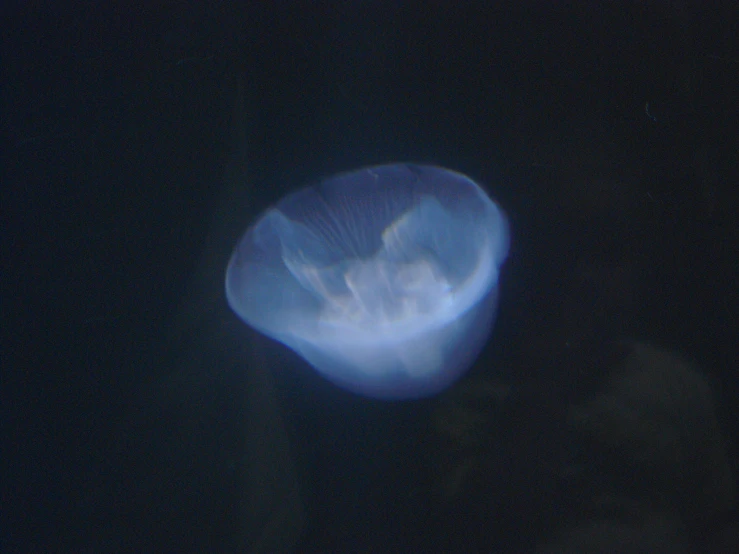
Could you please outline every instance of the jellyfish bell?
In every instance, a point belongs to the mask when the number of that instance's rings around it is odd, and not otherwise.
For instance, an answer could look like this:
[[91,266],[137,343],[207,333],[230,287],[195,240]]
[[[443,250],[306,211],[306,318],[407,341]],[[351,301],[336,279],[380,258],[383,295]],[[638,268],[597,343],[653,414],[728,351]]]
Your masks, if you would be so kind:
[[457,172],[433,166],[392,164],[361,169],[329,178],[286,197],[260,217],[238,242],[226,271],[226,296],[233,311],[250,326],[293,349],[329,380],[346,389],[366,396],[389,399],[408,399],[433,395],[450,385],[471,366],[488,337],[496,313],[499,269],[508,252],[508,226],[504,213],[473,180]]

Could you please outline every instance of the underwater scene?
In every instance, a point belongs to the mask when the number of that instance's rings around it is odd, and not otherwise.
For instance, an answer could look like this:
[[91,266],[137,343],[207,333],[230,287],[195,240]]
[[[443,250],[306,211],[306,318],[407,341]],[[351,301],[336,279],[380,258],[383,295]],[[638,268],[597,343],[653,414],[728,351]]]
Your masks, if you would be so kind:
[[690,1],[472,2],[387,0],[164,2],[10,2],[3,9],[3,198],[2,497],[0,549],[3,553],[504,554],[725,554],[739,552],[739,294],[739,48],[737,3]]

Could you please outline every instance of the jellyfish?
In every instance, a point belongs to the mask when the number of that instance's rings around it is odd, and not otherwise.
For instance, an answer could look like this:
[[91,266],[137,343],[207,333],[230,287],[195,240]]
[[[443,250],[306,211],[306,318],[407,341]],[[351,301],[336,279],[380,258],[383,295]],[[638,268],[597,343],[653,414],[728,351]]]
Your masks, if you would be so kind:
[[402,400],[431,396],[450,386],[474,363],[489,335],[497,308],[499,271],[509,249],[508,222],[501,208],[471,179],[460,173],[440,167],[399,163],[370,167],[333,176],[285,197],[256,220],[239,241],[227,267],[225,283],[227,301],[234,312],[248,325],[295,351],[328,380],[347,390],[373,398]]

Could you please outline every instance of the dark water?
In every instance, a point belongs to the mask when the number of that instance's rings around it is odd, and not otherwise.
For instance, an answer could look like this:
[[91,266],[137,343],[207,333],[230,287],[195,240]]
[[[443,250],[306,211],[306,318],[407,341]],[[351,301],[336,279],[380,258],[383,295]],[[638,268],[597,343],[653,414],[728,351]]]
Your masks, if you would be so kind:
[[[739,9],[732,2],[517,3],[361,2],[196,3],[15,4],[4,9],[2,102],[3,152],[2,541],[2,552],[735,552],[739,539],[736,503],[739,327],[737,195],[739,136]],[[249,330],[228,310],[222,292],[223,272],[236,239],[256,216],[283,195],[321,177],[362,166],[401,160],[437,164],[469,174],[500,202],[510,217],[512,244],[502,275],[498,319],[488,344],[468,375],[447,393],[423,401],[392,403],[362,399],[326,383],[291,352]]]

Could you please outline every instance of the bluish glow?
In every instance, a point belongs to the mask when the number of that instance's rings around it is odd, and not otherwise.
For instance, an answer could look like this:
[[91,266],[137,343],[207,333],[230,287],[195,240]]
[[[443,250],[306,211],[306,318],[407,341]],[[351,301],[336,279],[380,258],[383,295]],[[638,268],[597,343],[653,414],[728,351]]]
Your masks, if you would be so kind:
[[229,305],[247,324],[293,349],[329,380],[356,393],[372,397],[398,399],[423,397],[437,393],[457,379],[473,362],[489,334],[496,310],[499,268],[507,254],[509,242],[507,221],[502,211],[475,182],[464,175],[438,167],[395,164],[367,168],[326,179],[315,186],[291,194],[261,216],[239,241],[226,272],[226,292]]

